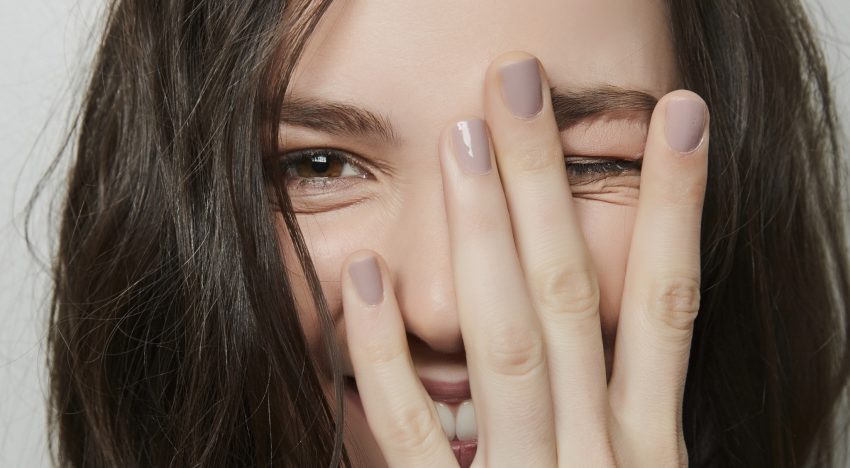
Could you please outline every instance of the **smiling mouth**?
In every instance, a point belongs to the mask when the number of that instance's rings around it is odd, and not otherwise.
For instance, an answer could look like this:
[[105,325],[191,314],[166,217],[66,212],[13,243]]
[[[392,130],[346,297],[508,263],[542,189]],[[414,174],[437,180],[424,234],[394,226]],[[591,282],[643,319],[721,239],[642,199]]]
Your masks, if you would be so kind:
[[[474,405],[471,396],[468,381],[456,382],[444,382],[422,379],[423,385],[431,398],[434,405],[442,427],[457,460],[462,468],[468,468],[471,464],[477,449],[477,428]],[[350,390],[357,406],[363,411],[362,403],[355,379],[351,376],[345,376],[344,381],[346,389]]]

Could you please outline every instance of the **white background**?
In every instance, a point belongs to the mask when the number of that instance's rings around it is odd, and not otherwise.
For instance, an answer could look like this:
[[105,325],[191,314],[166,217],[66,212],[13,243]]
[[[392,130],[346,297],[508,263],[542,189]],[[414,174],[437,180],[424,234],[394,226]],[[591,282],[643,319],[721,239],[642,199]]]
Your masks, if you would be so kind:
[[[44,270],[28,251],[23,238],[23,210],[36,182],[51,160],[61,138],[72,103],[78,100],[98,27],[97,19],[104,0],[0,0],[0,468],[49,466],[44,429],[45,413],[44,328],[47,300],[47,277]],[[850,125],[850,0],[808,0],[809,5],[825,44],[846,134]],[[48,183],[47,196],[39,199],[33,235],[39,261],[48,263],[52,224],[48,224],[47,207],[61,183],[61,177],[55,177]]]

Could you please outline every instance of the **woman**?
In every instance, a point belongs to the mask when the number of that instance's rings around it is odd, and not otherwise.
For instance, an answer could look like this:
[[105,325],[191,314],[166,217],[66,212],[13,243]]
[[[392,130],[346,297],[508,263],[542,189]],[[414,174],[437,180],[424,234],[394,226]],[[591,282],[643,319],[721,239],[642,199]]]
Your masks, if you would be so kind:
[[840,461],[839,402],[848,378],[847,304],[850,296],[843,210],[834,207],[844,197],[835,121],[826,70],[801,6],[795,1],[563,2],[398,2],[125,0],[113,2],[80,120],[55,266],[50,342],[53,415],[58,464],[71,466],[552,466],[578,463],[594,466],[822,466]]

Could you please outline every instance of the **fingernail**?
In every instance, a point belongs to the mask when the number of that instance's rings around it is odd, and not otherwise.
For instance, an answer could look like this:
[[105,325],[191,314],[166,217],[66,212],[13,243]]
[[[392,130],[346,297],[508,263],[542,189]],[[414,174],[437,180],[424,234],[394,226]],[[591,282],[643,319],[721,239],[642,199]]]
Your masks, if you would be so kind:
[[363,259],[351,262],[349,265],[349,274],[359,295],[364,302],[371,305],[379,304],[383,298],[383,289],[380,270],[377,260],[374,256],[370,256]]
[[485,174],[491,170],[490,152],[490,148],[485,121],[480,118],[456,122],[452,132],[453,148],[453,152],[459,164],[465,172],[476,175]]
[[670,101],[667,106],[666,115],[666,136],[669,144],[673,149],[682,153],[688,153],[697,149],[701,143],[705,124],[705,104],[700,100],[684,98]]
[[534,57],[522,61],[503,65],[500,70],[503,98],[507,107],[516,117],[529,118],[539,113],[542,108],[542,94],[541,79],[537,61]]

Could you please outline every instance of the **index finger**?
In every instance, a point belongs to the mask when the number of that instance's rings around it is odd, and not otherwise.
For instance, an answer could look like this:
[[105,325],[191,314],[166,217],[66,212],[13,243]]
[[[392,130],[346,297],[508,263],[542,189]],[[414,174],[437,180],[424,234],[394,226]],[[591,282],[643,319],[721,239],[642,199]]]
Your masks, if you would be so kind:
[[358,251],[344,261],[342,280],[343,305],[347,338],[359,396],[369,426],[390,466],[423,467],[441,466],[450,467],[458,465],[443,429],[435,406],[415,374],[409,352],[404,326],[386,266],[382,258],[370,251]]

